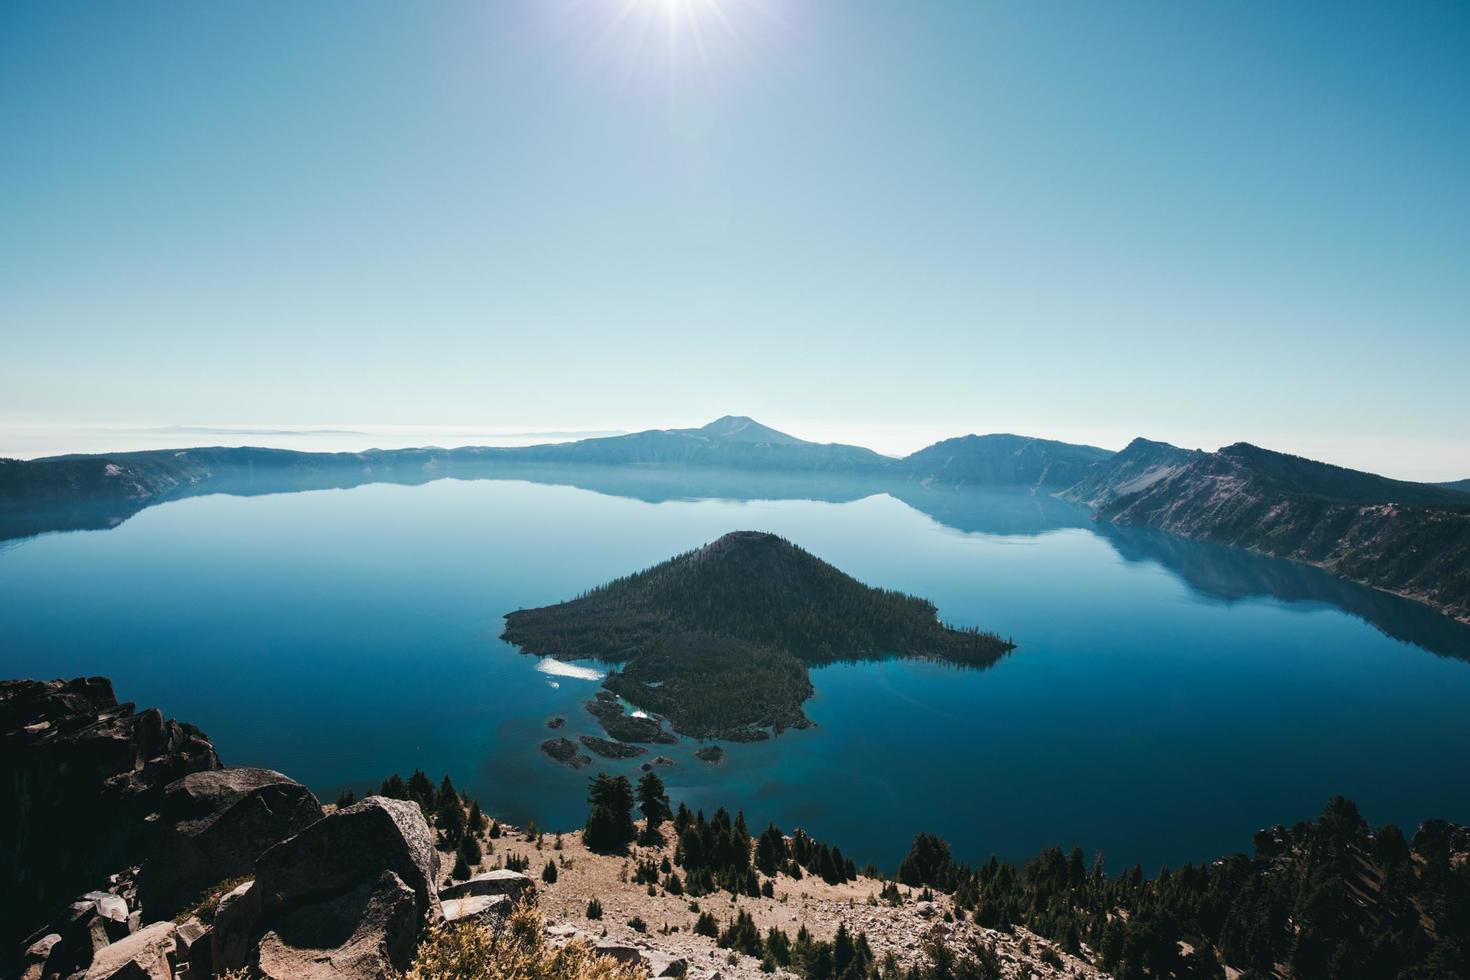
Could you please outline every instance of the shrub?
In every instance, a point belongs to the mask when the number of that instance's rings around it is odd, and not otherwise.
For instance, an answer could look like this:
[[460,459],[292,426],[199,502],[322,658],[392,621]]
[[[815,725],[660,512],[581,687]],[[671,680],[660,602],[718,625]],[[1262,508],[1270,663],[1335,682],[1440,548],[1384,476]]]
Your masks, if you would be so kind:
[[420,946],[406,980],[642,980],[643,969],[597,954],[586,942],[574,941],[561,948],[551,945],[544,938],[542,917],[533,904],[523,903],[517,906],[501,933],[475,923],[435,927]]
[[701,912],[693,928],[693,933],[717,939],[719,933],[718,923],[710,912]]
[[734,949],[738,952],[757,957],[762,955],[763,949],[760,935],[751,916],[747,911],[741,910],[718,937],[717,942],[721,947]]
[[586,917],[590,920],[600,920],[603,916],[603,909],[599,900],[595,897],[589,900],[586,909]]
[[219,905],[223,898],[240,885],[250,880],[249,876],[227,879],[201,892],[200,901],[196,906],[179,914],[173,921],[180,924],[192,916],[207,926],[212,925]]
[[647,932],[647,923],[640,917],[635,915],[627,921],[627,925],[635,931],[641,933]]
[[554,861],[549,860],[543,870],[541,875],[542,881],[549,884],[556,882],[558,875],[557,867]]

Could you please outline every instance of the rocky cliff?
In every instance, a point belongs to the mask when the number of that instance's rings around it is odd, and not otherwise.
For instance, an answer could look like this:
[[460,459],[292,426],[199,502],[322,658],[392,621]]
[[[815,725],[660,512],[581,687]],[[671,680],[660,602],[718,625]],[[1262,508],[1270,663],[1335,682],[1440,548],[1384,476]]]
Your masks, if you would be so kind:
[[211,744],[195,726],[166,719],[156,708],[137,712],[131,703],[118,703],[107,678],[86,678],[67,681],[0,681],[0,786],[7,787],[7,804],[0,808],[0,879],[6,882],[0,919],[7,946],[41,922],[47,911],[117,871],[140,862],[147,852],[152,824],[145,819],[159,807],[167,785],[187,774],[217,770],[221,765]]
[[1314,564],[1347,579],[1425,602],[1462,621],[1470,622],[1470,501],[1452,489],[1392,480],[1240,443],[1212,453],[1189,452],[1164,444],[1138,440],[1063,494],[1094,506],[1099,519],[1123,525],[1157,528],[1179,536],[1224,544],[1271,556]]

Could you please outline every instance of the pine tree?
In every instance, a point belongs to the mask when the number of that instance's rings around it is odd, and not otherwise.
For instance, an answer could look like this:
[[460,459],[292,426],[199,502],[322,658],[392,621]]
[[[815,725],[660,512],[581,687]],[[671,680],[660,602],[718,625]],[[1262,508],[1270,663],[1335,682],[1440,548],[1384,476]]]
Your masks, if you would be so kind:
[[670,815],[669,801],[662,781],[656,772],[650,771],[641,776],[637,789],[637,797],[640,811],[644,816],[648,830],[653,833]]
[[636,828],[632,820],[633,794],[631,785],[625,776],[610,777],[600,772],[591,782],[588,800],[591,807],[584,832],[584,843],[591,850],[601,853],[620,853],[636,837]]

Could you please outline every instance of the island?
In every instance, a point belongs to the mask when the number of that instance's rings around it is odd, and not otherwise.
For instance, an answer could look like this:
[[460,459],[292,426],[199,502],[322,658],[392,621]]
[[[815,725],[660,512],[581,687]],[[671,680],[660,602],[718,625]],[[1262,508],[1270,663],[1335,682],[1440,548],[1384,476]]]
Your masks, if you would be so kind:
[[[682,736],[752,742],[811,724],[801,706],[814,693],[807,668],[839,661],[921,658],[980,668],[991,666],[1015,647],[994,633],[944,624],[929,600],[863,584],[787,540],[770,533],[741,530],[645,570],[610,582],[565,603],[508,613],[502,638],[529,654],[565,660],[597,659],[617,666],[587,708],[613,739],[625,742],[671,741],[660,719]],[[639,710],[626,713],[623,702]]]
[[614,759],[628,759],[643,755],[647,751],[640,746],[600,738],[583,734],[579,736],[579,741],[589,750],[605,758]]
[[591,763],[591,758],[579,752],[576,742],[564,737],[560,737],[543,741],[540,746],[541,751],[551,758],[575,769],[580,769]]

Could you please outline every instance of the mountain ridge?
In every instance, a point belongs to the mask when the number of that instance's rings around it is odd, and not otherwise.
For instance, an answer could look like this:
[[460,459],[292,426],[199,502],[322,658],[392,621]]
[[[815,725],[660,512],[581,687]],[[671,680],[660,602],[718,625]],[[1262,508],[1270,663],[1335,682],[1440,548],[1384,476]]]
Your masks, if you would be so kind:
[[1450,489],[1392,480],[1238,442],[1213,453],[1192,453],[1159,443],[1130,448],[1065,495],[1094,506],[1097,519],[1116,524],[1156,528],[1181,537],[1224,544],[1271,556],[1316,565],[1344,578],[1424,602],[1463,622],[1470,622],[1470,499]]
[[254,493],[353,486],[373,482],[424,482],[447,477],[492,478],[522,467],[589,466],[648,473],[659,467],[759,475],[795,474],[857,480],[870,492],[941,494],[971,487],[1017,487],[1090,506],[1097,520],[1144,527],[1316,565],[1344,578],[1423,602],[1470,623],[1470,545],[1465,544],[1470,480],[1438,485],[1401,481],[1238,442],[1208,454],[1138,437],[1120,452],[1007,433],[955,436],[896,459],[859,446],[805,441],[744,416],[728,415],[696,428],[664,429],[525,447],[424,448],[325,453],[246,447],[213,447],[50,457],[28,461],[0,459],[0,540],[55,529],[111,527],[142,507],[181,496],[212,492]]

